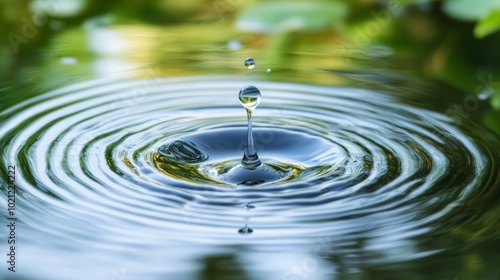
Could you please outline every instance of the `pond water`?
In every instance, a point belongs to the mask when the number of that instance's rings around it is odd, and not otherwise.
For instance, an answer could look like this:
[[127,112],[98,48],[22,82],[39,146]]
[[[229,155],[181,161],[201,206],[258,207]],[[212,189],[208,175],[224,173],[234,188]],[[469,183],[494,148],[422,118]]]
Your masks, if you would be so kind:
[[[39,56],[50,61],[24,67],[19,72],[40,75],[29,83],[4,89],[11,101],[0,112],[0,154],[3,167],[15,166],[17,193],[16,199],[18,262],[16,275],[1,269],[3,279],[497,279],[499,258],[498,201],[500,150],[499,138],[471,118],[457,118],[445,113],[450,104],[462,103],[463,97],[455,96],[438,86],[411,81],[386,87],[389,78],[363,72],[339,72],[291,66],[266,71],[269,67],[256,61],[251,73],[243,66],[244,54],[233,54],[243,71],[227,75],[233,68],[208,72],[223,56],[218,51],[206,50],[194,65],[180,66],[173,74],[142,77],[122,73],[114,68],[124,65],[110,54],[88,60],[100,70],[85,74],[82,59],[63,56],[67,51],[58,47],[57,40]],[[275,171],[280,177],[245,185],[225,175],[242,160],[247,137],[246,114],[238,99],[239,90],[250,83],[262,92],[262,100],[253,115],[254,142],[261,161]],[[66,77],[49,77],[49,73],[59,73],[74,64],[81,68]],[[94,42],[101,32],[117,33],[98,29],[88,33],[88,42]],[[313,54],[300,54],[302,59],[318,60]],[[89,43],[96,54],[105,47]],[[189,62],[192,56],[182,53],[177,55]],[[347,78],[363,79],[359,82],[344,83]],[[2,209],[1,216],[5,221],[9,215]]]
[[[280,181],[253,186],[224,183],[215,173],[241,159],[246,141],[245,113],[237,99],[238,88],[250,82],[248,78],[235,76],[156,79],[154,86],[148,86],[153,81],[101,80],[68,86],[28,100],[3,112],[2,134],[10,137],[1,150],[5,166],[17,162],[18,207],[23,226],[21,254],[27,267],[37,275],[54,265],[65,267],[57,274],[69,277],[84,266],[87,271],[83,278],[102,275],[114,268],[124,267],[130,275],[146,275],[150,280],[168,273],[188,274],[190,279],[203,272],[203,260],[222,255],[236,262],[251,280],[259,274],[278,273],[273,278],[310,275],[316,279],[323,273],[346,269],[351,272],[361,271],[366,267],[384,267],[391,264],[425,259],[462,248],[464,244],[454,242],[474,219],[498,183],[498,141],[484,129],[473,126],[461,128],[445,115],[403,104],[389,95],[362,89],[315,86],[252,80],[263,92],[262,102],[255,112],[255,143],[263,162],[276,166],[290,174]],[[197,149],[199,157],[177,158],[165,151],[177,142],[181,146],[189,143]],[[146,86],[148,94],[132,100],[122,99],[124,90]],[[242,235],[237,232],[247,227],[253,231],[251,235]],[[482,230],[496,226],[485,219]]]

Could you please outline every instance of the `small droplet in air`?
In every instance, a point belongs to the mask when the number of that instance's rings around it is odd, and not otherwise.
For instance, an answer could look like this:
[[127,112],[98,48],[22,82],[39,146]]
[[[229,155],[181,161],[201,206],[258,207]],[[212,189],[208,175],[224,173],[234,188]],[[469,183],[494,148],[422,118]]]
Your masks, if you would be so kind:
[[[261,98],[261,93],[256,87],[251,85],[247,85],[240,90],[239,94],[239,98],[240,102],[245,108],[247,112],[248,127],[247,134],[247,143],[245,147],[244,155],[241,163],[244,167],[252,169],[257,167],[261,165],[261,161],[258,157],[254,142],[252,131],[252,114],[254,109],[259,105]],[[255,180],[250,178],[245,180],[240,184],[249,185],[255,185],[260,184],[262,180]]]
[[254,109],[259,105],[261,99],[261,95],[260,91],[256,87],[251,85],[247,85],[240,90],[239,95],[239,100],[243,107],[253,110]]
[[253,69],[255,65],[255,63],[254,59],[249,57],[249,58],[246,59],[244,63],[245,66],[249,69]]
[[271,73],[273,71],[270,69],[271,68],[267,69],[267,73]]

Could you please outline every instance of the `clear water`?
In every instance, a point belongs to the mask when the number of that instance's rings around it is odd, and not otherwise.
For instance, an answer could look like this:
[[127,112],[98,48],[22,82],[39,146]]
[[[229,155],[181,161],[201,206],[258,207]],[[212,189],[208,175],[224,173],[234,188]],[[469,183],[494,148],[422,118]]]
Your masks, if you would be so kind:
[[244,61],[244,65],[249,69],[253,69],[255,66],[255,62],[253,58],[250,57],[248,58]]
[[[240,76],[156,78],[153,86],[150,80],[98,80],[73,84],[24,101],[3,111],[0,116],[2,141],[0,152],[3,165],[16,164],[19,218],[22,229],[19,234],[20,279],[112,279],[118,274],[124,279],[195,279],[210,276],[214,279],[359,279],[365,275],[394,279],[405,270],[418,279],[440,279],[460,277],[459,263],[475,264],[489,275],[495,275],[497,255],[492,251],[498,243],[496,210],[488,204],[498,196],[499,139],[481,127],[469,122],[460,123],[445,114],[409,105],[396,96],[373,90],[345,87],[330,87],[266,81]],[[242,86],[250,83],[258,87],[264,96],[254,116],[254,143],[260,159],[278,177],[247,184],[238,184],[241,178],[230,179],[231,169],[240,164],[247,140],[247,119],[236,95]],[[141,87],[148,93],[135,98],[124,98],[124,93]],[[430,264],[440,270],[424,269]],[[226,265],[215,269],[213,263]]]

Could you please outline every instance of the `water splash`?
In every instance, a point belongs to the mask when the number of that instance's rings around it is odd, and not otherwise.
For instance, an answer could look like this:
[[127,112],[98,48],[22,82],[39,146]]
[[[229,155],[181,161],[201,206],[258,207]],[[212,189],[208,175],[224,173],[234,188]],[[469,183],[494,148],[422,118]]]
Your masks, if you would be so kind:
[[239,93],[239,98],[240,102],[246,110],[247,114],[248,125],[247,138],[247,142],[245,148],[245,152],[241,164],[247,168],[252,169],[258,167],[261,163],[256,150],[252,131],[252,116],[253,112],[260,102],[261,98],[261,93],[255,86],[249,85],[242,88]]

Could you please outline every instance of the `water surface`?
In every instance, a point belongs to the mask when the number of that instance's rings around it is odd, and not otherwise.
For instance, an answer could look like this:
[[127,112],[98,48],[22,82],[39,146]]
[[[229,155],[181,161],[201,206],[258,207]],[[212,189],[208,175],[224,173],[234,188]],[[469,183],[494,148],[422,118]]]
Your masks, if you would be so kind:
[[[115,279],[141,278],[148,279],[194,279],[208,275],[222,279],[342,279],[347,275],[356,279],[366,276],[383,277],[397,273],[412,275],[417,279],[462,277],[458,264],[476,265],[484,275],[495,275],[498,253],[492,250],[498,242],[497,211],[500,159],[498,138],[470,120],[459,121],[445,114],[415,106],[398,96],[375,90],[348,87],[318,86],[270,81],[238,76],[206,76],[200,77],[157,78],[144,80],[112,79],[93,80],[59,88],[18,103],[2,111],[0,155],[4,166],[15,164],[17,169],[19,232],[19,279]],[[232,184],[219,175],[241,160],[246,140],[246,115],[238,100],[239,89],[249,83],[259,87],[263,97],[253,116],[255,143],[261,160],[284,173],[282,179],[251,185]]]

